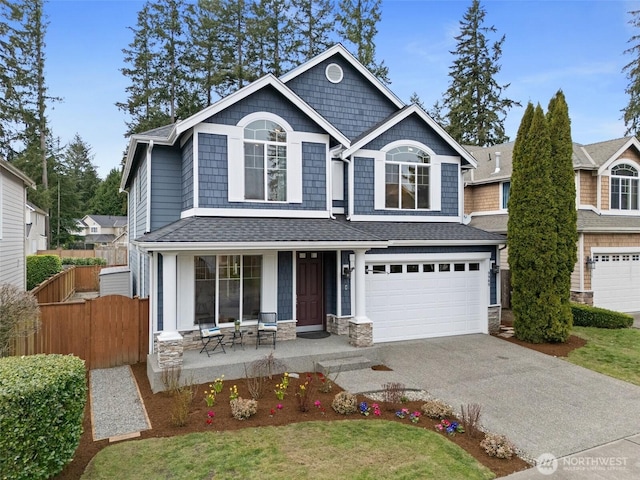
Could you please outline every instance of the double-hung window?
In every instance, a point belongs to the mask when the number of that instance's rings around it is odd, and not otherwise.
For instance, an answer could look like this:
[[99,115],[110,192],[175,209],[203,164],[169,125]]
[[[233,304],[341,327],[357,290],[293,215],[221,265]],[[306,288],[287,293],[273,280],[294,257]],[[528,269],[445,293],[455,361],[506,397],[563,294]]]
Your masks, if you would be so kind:
[[623,210],[638,210],[639,206],[638,200],[639,194],[639,185],[638,170],[632,166],[627,164],[620,164],[615,166],[611,170],[610,207],[609,208]]
[[247,125],[244,129],[244,200],[252,200],[282,202],[287,202],[287,134],[284,128],[274,121],[268,120],[256,120]]
[[508,208],[508,204],[510,193],[510,182],[506,181],[508,182],[505,182],[501,183],[501,209],[503,210],[507,210]]
[[429,154],[422,150],[412,146],[398,146],[386,152],[385,167],[385,208],[405,210],[430,209],[430,193],[431,159]]

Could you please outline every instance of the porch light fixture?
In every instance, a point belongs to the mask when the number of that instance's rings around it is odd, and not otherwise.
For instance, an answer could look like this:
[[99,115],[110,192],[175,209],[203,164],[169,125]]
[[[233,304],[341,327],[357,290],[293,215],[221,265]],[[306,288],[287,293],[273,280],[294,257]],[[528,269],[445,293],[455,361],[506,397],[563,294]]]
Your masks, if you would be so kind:
[[343,266],[342,264],[342,276],[345,277],[349,277],[351,273],[354,269],[354,267],[352,267],[348,264],[344,264]]
[[491,272],[495,275],[497,275],[500,271],[500,265],[494,263],[491,268]]
[[587,255],[586,261],[586,265],[588,270],[591,271],[595,269],[596,263],[594,259],[592,257],[588,256]]

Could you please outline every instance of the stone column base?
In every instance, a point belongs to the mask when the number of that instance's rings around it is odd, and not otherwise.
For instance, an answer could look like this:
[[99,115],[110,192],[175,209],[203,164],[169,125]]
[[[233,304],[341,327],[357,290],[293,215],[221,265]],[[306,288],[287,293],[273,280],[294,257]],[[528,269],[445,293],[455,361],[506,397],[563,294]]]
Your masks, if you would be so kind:
[[162,332],[157,338],[157,346],[158,364],[161,369],[170,369],[181,368],[183,364],[183,354],[184,350],[183,341],[183,337],[177,332]]
[[497,305],[498,306],[492,306],[488,307],[488,333],[493,335],[498,334],[500,330],[501,318],[501,306]]
[[351,320],[349,323],[349,343],[354,346],[359,347],[368,347],[373,345],[373,322],[369,320],[365,321],[359,321]]
[[593,306],[593,291],[585,291],[581,292],[577,291],[571,291],[570,296],[570,300],[574,302],[583,304]]
[[332,334],[341,335],[345,336],[349,335],[349,323],[351,319],[350,317],[338,317],[332,314],[326,315],[326,321],[327,331]]

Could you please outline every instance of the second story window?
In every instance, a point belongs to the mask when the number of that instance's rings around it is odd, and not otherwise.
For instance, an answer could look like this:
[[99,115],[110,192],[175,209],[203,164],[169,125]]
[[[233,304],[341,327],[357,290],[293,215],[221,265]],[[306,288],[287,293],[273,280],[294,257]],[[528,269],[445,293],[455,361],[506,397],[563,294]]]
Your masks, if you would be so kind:
[[610,205],[610,209],[629,210],[638,210],[639,183],[638,174],[638,170],[632,166],[627,164],[620,164],[613,167],[611,170]]
[[287,201],[287,133],[278,123],[268,120],[257,120],[252,122],[244,128],[244,195],[246,200],[279,201],[283,202]]
[[386,152],[385,169],[385,207],[392,209],[401,209],[405,210],[430,209],[430,156],[424,151],[412,146],[398,146]]
[[510,193],[510,182],[503,182],[501,185],[501,209],[506,210],[508,209],[508,204]]
[[90,233],[94,234],[98,233],[98,227],[94,226],[93,226],[91,227],[90,228]]

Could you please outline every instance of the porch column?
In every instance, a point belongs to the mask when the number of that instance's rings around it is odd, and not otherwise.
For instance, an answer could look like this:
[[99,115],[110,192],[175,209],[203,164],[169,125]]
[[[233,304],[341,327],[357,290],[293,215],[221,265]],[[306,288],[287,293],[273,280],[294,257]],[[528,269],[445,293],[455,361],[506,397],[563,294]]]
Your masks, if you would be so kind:
[[365,249],[359,249],[355,251],[355,313],[354,318],[356,322],[364,322],[369,320],[366,314],[366,307],[365,270]]
[[163,315],[163,331],[177,331],[177,253],[163,253]]

